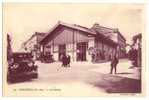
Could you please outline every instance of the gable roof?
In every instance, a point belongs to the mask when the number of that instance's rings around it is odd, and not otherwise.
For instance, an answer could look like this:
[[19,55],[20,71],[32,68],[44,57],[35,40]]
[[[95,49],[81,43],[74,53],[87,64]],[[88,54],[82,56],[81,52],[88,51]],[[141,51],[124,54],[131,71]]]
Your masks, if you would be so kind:
[[87,33],[91,35],[96,35],[96,33],[90,29],[86,27],[81,26],[76,24],[70,24],[59,21],[48,33],[48,34],[44,36],[44,38],[39,42],[42,43],[43,42],[45,38],[51,34],[51,32],[53,32],[57,27],[61,25],[62,26],[66,27],[77,30],[81,31],[85,33]]
[[44,37],[45,35],[46,37],[47,33],[39,32],[35,32],[35,33],[37,36],[37,43],[39,43]]
[[39,32],[35,32],[28,40],[23,43],[23,45],[26,45],[33,37],[37,36],[37,42],[39,43],[47,33]]
[[105,26],[100,26],[100,25],[96,23],[97,27],[94,26],[95,25],[95,23],[92,28],[82,27],[84,26],[74,24],[70,24],[59,21],[45,36],[39,41],[39,43],[43,43],[46,39],[46,37],[47,39],[49,35],[56,29],[60,26],[62,26],[77,30],[81,31],[85,33],[87,33],[93,36],[95,36],[99,35],[103,37],[103,38],[116,44],[118,44],[116,42],[112,40],[109,36],[113,34],[111,33],[118,33],[125,41],[125,39],[118,30],[118,29],[103,27]]
[[75,24],[71,24],[60,22],[58,23],[60,24],[67,27],[79,30],[85,32],[95,35],[96,33],[90,29],[86,27],[79,25]]
[[142,37],[141,33],[138,34],[134,36],[133,37],[133,41],[136,41],[137,39],[141,39]]
[[122,39],[126,41],[125,37],[121,34],[117,28],[109,28],[102,26],[97,23],[95,23],[92,27],[91,29],[107,37],[108,37],[114,33],[116,33],[122,38],[124,38]]

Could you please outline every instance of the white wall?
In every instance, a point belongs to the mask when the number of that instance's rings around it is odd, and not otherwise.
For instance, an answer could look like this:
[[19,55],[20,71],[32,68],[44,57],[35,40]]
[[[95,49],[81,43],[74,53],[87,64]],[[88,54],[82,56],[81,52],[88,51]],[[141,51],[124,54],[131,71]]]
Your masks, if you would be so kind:
[[34,45],[37,45],[37,37],[35,35],[33,38],[32,36],[32,40],[31,38],[26,44],[25,47],[26,47],[28,52],[32,51],[34,49]]
[[93,47],[95,46],[95,42],[93,38],[92,40],[89,40],[88,44],[88,48]]
[[[93,38],[89,40],[88,45],[88,49],[91,47],[95,47],[95,42],[94,38]],[[90,54],[89,53],[87,49],[86,54],[87,61],[91,62],[92,60],[92,55]]]
[[58,61],[58,53],[53,53],[53,57],[55,61]]
[[87,50],[86,55],[87,61],[91,62],[92,60],[92,55],[88,53],[88,52]]

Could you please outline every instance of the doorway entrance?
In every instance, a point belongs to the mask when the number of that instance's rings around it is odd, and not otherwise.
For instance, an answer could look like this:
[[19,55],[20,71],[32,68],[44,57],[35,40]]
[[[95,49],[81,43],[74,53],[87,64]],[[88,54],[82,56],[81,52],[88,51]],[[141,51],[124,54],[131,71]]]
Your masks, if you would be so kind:
[[66,53],[66,45],[64,44],[61,45],[59,45],[59,50],[58,48],[59,56],[58,54],[59,58],[58,56],[60,62],[61,60],[62,55],[65,55]]
[[87,46],[87,42],[79,42],[81,43],[77,43],[77,59],[75,60],[80,61],[86,61],[86,52]]

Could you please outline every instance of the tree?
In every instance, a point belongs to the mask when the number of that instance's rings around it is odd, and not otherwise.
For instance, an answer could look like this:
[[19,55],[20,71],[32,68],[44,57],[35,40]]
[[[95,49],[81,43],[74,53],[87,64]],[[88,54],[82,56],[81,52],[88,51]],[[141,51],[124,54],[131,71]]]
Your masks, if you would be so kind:
[[11,39],[8,33],[7,36],[7,60],[9,61],[12,57],[12,52],[11,43]]

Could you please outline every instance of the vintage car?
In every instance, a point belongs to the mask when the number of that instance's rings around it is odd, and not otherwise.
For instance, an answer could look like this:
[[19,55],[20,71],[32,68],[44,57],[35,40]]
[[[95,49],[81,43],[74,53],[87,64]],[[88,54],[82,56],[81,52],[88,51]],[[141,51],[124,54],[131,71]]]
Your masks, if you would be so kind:
[[46,63],[50,63],[54,62],[53,55],[52,56],[50,52],[46,52],[45,54],[43,53],[41,53],[40,57],[40,61]]
[[9,82],[13,82],[18,81],[30,79],[34,78],[38,78],[38,71],[37,73],[38,69],[37,71],[38,67],[34,64],[36,63],[32,60],[33,56],[32,57],[31,53],[17,52],[18,53],[13,53],[13,55],[11,59],[11,61],[9,61],[8,68],[7,79]]

